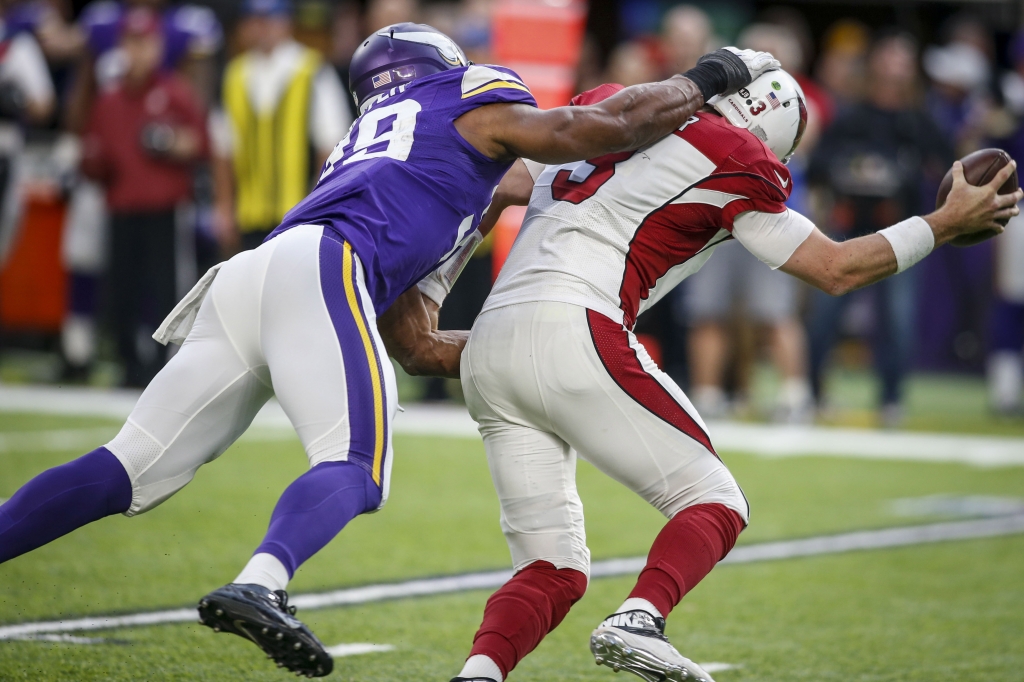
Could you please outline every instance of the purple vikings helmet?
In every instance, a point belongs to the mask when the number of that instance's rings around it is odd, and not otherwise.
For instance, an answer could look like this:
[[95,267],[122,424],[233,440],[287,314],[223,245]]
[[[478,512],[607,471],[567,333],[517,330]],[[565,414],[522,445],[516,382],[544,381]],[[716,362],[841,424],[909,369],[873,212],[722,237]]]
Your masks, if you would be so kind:
[[371,98],[396,86],[427,75],[465,66],[469,63],[461,48],[448,36],[428,25],[405,22],[383,28],[364,40],[354,53],[350,64],[349,89],[360,111]]

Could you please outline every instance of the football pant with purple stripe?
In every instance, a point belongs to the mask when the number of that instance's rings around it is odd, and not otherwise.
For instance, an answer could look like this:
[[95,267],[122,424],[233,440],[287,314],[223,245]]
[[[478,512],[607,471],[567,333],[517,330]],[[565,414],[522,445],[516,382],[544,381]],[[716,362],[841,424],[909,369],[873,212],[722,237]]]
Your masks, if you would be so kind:
[[361,467],[381,490],[380,506],[386,501],[391,464],[391,424],[397,404],[395,376],[376,328],[376,315],[365,288],[362,264],[345,241],[317,226],[300,226],[280,235],[254,250],[237,255],[223,266],[201,306],[195,324],[180,350],[146,389],[121,431],[107,446],[127,469],[133,487],[129,517],[155,507],[186,485],[199,467],[217,458],[246,430],[261,407],[275,394],[304,445],[311,467],[324,462],[347,461]]

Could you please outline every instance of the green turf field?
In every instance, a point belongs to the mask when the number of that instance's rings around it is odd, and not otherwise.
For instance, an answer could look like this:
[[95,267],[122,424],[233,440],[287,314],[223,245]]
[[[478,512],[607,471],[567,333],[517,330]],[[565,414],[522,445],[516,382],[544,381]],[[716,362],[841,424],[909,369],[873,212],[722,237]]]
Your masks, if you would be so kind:
[[[720,568],[690,595],[671,617],[668,632],[682,652],[695,660],[735,666],[715,674],[716,680],[1024,680],[1024,535]],[[232,579],[259,541],[277,495],[306,465],[298,440],[238,443],[177,496],[143,517],[107,519],[0,567],[0,624],[192,605],[204,593]],[[358,519],[300,571],[290,589],[301,592],[507,566],[509,558],[497,525],[497,502],[489,481],[481,444],[471,440],[398,437],[391,500],[381,513]],[[739,541],[747,543],[939,520],[896,516],[891,501],[937,494],[1024,498],[1024,468],[983,469],[960,465],[815,458],[767,459],[724,453],[753,506],[752,524]],[[194,625],[168,625],[86,633],[109,641],[90,645],[29,641],[0,641],[0,680],[286,680],[250,643]],[[337,659],[333,680],[446,680],[459,671],[488,593],[469,593],[308,612],[303,616],[327,645],[361,641],[395,646],[395,651]],[[560,628],[510,676],[513,681],[612,680],[611,670],[594,666],[586,645],[591,627],[619,604],[631,586],[630,578],[598,579]],[[644,554],[661,525],[660,516],[583,462],[578,475],[588,519],[589,542],[595,559]],[[0,497],[7,497],[30,476],[81,453],[10,451],[0,454]],[[116,424],[92,419],[0,414],[0,434],[30,430],[116,428]]]

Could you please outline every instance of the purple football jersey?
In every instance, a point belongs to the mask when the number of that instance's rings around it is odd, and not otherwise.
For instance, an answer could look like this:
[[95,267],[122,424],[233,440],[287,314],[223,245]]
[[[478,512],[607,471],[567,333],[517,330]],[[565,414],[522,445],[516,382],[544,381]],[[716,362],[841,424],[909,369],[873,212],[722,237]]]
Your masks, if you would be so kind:
[[430,75],[392,89],[358,118],[327,160],[316,188],[284,217],[283,222],[267,239],[295,226],[309,224],[327,227],[349,242],[364,265],[368,289],[378,313],[383,312],[397,297],[438,266],[479,223],[497,185],[512,163],[492,160],[475,149],[457,132],[453,121],[466,112],[483,105],[495,103],[524,103],[536,107],[535,99],[516,74],[501,67],[473,65]]

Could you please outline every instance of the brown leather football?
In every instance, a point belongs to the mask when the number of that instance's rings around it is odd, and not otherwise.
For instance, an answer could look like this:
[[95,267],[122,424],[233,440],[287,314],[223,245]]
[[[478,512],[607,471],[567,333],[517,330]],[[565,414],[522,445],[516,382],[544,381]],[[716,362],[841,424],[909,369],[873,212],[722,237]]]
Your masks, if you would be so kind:
[[[965,179],[972,185],[979,186],[987,183],[1012,159],[1004,150],[993,148],[987,148],[972,153],[962,158]],[[962,247],[971,246],[996,236],[998,232],[991,230],[985,230],[957,237],[949,242],[956,246]],[[937,209],[943,205],[952,187],[953,179],[952,168],[946,174],[939,187],[936,202]],[[1019,185],[1016,170],[999,190],[999,194],[1008,194],[1017,190]]]

